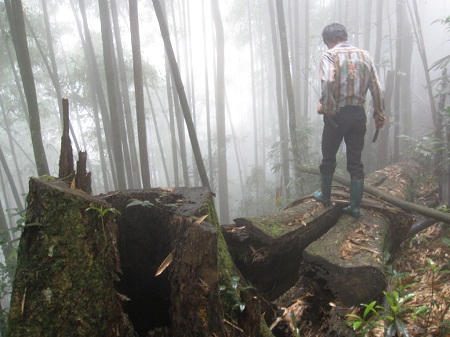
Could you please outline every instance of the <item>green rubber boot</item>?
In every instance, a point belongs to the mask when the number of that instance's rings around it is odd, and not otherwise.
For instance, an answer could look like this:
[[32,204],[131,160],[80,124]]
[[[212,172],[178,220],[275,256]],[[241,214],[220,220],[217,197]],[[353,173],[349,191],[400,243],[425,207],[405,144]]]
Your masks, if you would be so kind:
[[344,208],[343,212],[352,216],[357,219],[360,215],[360,205],[363,193],[364,184],[364,180],[360,180],[352,178],[350,188],[350,205]]
[[321,190],[314,192],[313,195],[314,199],[320,202],[327,208],[330,204],[331,188],[333,175],[325,175],[321,174]]

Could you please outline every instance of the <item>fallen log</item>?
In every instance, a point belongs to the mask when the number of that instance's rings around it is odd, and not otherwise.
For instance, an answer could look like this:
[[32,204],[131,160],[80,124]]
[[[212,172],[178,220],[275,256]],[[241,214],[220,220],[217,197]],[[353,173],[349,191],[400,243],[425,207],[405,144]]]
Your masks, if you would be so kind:
[[[342,215],[341,209],[348,201],[348,192],[345,188],[334,186],[332,194],[332,206],[326,209],[311,196],[307,196],[293,202],[282,211],[266,216],[235,219],[235,225],[226,227],[223,231],[232,255],[241,271],[257,288],[281,309],[283,314],[274,320],[275,329],[284,322],[284,317],[293,317],[287,313],[288,308],[296,308],[296,317],[300,311],[308,317],[323,316],[324,312],[330,309],[329,303],[333,302],[340,306],[358,305],[377,298],[381,295],[387,284],[384,266],[390,263],[393,255],[407,235],[414,220],[414,214],[378,198],[365,194],[362,203],[362,216],[357,220],[347,215]],[[408,163],[400,163],[368,175],[366,179],[366,190],[376,189],[396,199],[408,198],[411,193],[411,181],[420,169]],[[284,212],[294,212],[296,218],[309,218],[304,214],[315,214],[309,221],[291,231],[282,231],[278,237],[272,234],[286,226],[286,223],[293,223],[284,216]],[[306,240],[293,240],[301,231],[310,231],[312,227],[325,231],[316,237],[307,234],[301,238]],[[272,223],[274,228],[264,227],[264,222]],[[292,286],[281,294],[276,290],[286,289],[288,284]],[[286,268],[286,261],[290,261],[290,269]],[[319,224],[326,221],[325,227]],[[284,245],[289,249],[283,250]]]
[[228,244],[229,250],[236,264],[244,276],[264,297],[270,301],[275,299],[281,295],[297,281],[302,251],[312,242],[328,231],[334,224],[341,211],[337,208],[324,209],[311,199],[299,205],[268,215],[234,219],[235,225],[231,226],[224,226],[222,231]]
[[[386,171],[381,170],[374,173],[371,178],[374,182],[372,186],[366,183],[364,187],[364,192],[369,194],[378,199],[384,201],[400,208],[407,212],[414,212],[429,218],[432,218],[450,224],[450,214],[446,213],[415,203],[404,200],[387,192],[383,192],[379,187],[387,178]],[[333,180],[345,186],[350,186],[350,179],[334,174]],[[300,170],[305,173],[320,175],[320,170],[313,168],[306,168],[304,167]],[[410,162],[406,162],[401,164],[412,170],[413,172],[407,175],[414,176],[413,170],[414,164]],[[383,183],[387,186],[386,190],[389,191],[389,183]]]

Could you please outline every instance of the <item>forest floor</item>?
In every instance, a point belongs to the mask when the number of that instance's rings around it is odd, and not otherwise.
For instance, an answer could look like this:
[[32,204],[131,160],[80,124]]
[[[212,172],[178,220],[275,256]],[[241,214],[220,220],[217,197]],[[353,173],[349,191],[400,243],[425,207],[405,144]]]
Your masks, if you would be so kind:
[[[411,239],[403,243],[390,270],[386,271],[391,275],[390,282],[384,295],[384,299],[377,302],[363,304],[359,307],[345,308],[333,308],[323,316],[321,322],[312,323],[309,328],[297,330],[297,334],[287,334],[291,336],[322,337],[327,336],[340,337],[344,336],[377,337],[450,337],[450,225],[436,224],[419,233]],[[346,332],[341,329],[337,333],[335,316],[340,316],[341,325],[343,319],[348,327]]]
[[[300,318],[296,329],[291,329],[289,336],[322,337],[326,336],[333,337],[420,337],[450,337],[450,224],[438,222],[404,241],[391,258],[391,263],[385,265],[385,271],[388,281],[388,285],[384,293],[376,301],[349,308],[341,307],[331,302],[327,308],[322,308],[323,314],[319,321],[309,320],[301,322],[306,317],[297,309]],[[436,181],[426,180],[415,186],[415,189],[410,191],[414,203],[433,208],[438,206],[438,187]],[[450,212],[448,204],[442,211]],[[302,307],[302,302],[298,301],[298,308]]]
[[411,336],[426,336],[441,337],[450,336],[450,226],[441,224],[430,227],[403,244],[402,248],[396,259],[394,266],[397,270],[393,275],[391,288],[399,292],[404,301],[398,304],[398,319],[404,322]]
[[[345,308],[344,312],[348,325],[353,327],[357,336],[372,337],[408,336],[435,337],[450,337],[450,228],[449,224],[438,223],[420,232],[410,239],[403,242],[395,256],[393,264],[387,268],[386,274],[390,276],[389,284],[383,299],[378,302],[367,303],[358,308]],[[324,336],[329,334],[317,334],[317,330],[308,336]],[[318,331],[330,331],[328,327],[322,326]],[[327,325],[326,319],[322,324]]]

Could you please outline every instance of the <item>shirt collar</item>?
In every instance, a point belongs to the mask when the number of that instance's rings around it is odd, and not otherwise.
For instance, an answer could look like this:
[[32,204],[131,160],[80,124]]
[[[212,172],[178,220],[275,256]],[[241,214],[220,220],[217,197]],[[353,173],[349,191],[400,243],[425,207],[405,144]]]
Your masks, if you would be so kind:
[[339,44],[332,48],[331,50],[341,48],[349,48],[353,46],[347,42],[345,42],[340,44]]

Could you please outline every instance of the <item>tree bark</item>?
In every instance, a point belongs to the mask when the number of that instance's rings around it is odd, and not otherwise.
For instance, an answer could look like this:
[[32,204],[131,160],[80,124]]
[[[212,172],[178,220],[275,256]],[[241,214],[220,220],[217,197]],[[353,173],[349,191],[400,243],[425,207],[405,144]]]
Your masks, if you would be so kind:
[[[362,203],[362,216],[357,220],[341,213],[344,204],[348,204],[348,193],[342,193],[338,187],[333,187],[332,200],[334,206],[325,208],[310,195],[291,203],[284,210],[263,216],[242,218],[235,219],[235,225],[223,226],[223,232],[233,258],[245,277],[257,288],[266,299],[284,307],[292,300],[303,298],[312,310],[320,311],[331,302],[348,306],[369,302],[381,295],[387,284],[384,272],[384,264],[389,264],[398,247],[408,236],[415,217],[411,212],[413,203],[401,199],[409,199],[410,183],[420,172],[420,165],[412,161],[390,166],[369,175],[366,180],[365,190],[375,195],[375,199],[364,196]],[[406,208],[408,213],[379,200],[392,201]],[[435,215],[440,213],[441,220],[449,220],[448,214],[435,211]],[[349,184],[349,180],[336,177],[340,183]],[[303,169],[302,172],[318,174],[318,170],[309,170]],[[415,210],[427,209],[427,207],[416,205]]]
[[[238,336],[271,336],[261,314],[259,299],[232,262],[220,231],[210,191],[206,188],[155,189],[114,192],[95,198],[54,179],[31,178],[28,198],[27,222],[19,245],[18,264],[11,305],[8,336],[32,337],[45,335],[126,337],[137,336]],[[169,261],[161,267],[163,260]]]
[[105,65],[105,71],[109,108],[111,118],[112,134],[112,147],[117,178],[117,187],[122,190],[126,188],[127,185],[125,173],[125,169],[124,154],[122,148],[123,137],[120,126],[121,124],[121,120],[118,114],[117,101],[118,100],[116,88],[117,82],[117,78],[113,45],[109,6],[107,0],[98,0],[100,13],[103,49],[103,54]]
[[63,99],[62,104],[63,130],[61,140],[61,146],[59,164],[59,171],[58,178],[70,184],[73,178],[75,173],[73,159],[73,152],[70,139],[69,132],[69,103],[67,99]]
[[194,154],[202,183],[203,187],[209,187],[209,183],[202,157],[198,141],[190,112],[189,107],[183,86],[171,43],[168,29],[162,8],[159,0],[153,0],[153,3],[160,27],[162,38],[163,38],[167,54],[177,89],[184,117],[189,134]]
[[119,125],[121,126],[122,144],[127,180],[128,184],[128,188],[135,188],[135,186],[141,186],[141,181],[139,171],[139,166],[137,156],[135,140],[135,134],[133,125],[130,100],[129,95],[129,88],[125,66],[122,43],[116,0],[110,0],[112,25],[115,42],[115,49],[117,53],[117,70],[115,74],[117,85],[115,86],[118,112],[121,121]]
[[148,158],[147,141],[145,110],[143,85],[142,64],[140,44],[139,18],[138,9],[138,4],[137,0],[129,0],[130,14],[130,26],[132,47],[133,59],[134,83],[135,89],[136,111],[136,118],[138,135],[139,153],[141,172],[142,180],[144,189],[151,187],[150,178],[150,171]]
[[282,189],[284,189],[286,199],[291,199],[291,190],[289,187],[290,178],[289,161],[289,145],[287,123],[285,112],[283,106],[283,97],[282,93],[280,60],[276,26],[275,23],[275,14],[271,0],[268,0],[269,12],[271,25],[272,39],[272,49],[274,54],[275,72],[276,94],[277,111],[279,128],[279,144],[281,172]]
[[[103,186],[106,191],[110,190],[109,185],[108,174],[106,164],[106,157],[108,157],[110,162],[111,174],[113,178],[113,181],[116,181],[115,168],[110,146],[106,146],[105,150],[99,116],[99,109],[102,116],[103,130],[107,143],[111,136],[111,126],[102,89],[98,82],[100,77],[89,30],[84,2],[84,0],[79,0],[79,9],[82,19],[82,25],[79,21],[76,9],[75,10],[74,0],[70,0],[70,4],[76,21],[79,34],[85,56],[87,60],[89,70],[88,75],[89,96],[93,110],[93,116],[95,127],[102,173]],[[84,35],[83,33],[82,26],[84,29]]]
[[225,115],[225,72],[224,37],[222,21],[218,0],[212,0],[211,5],[216,34],[216,42],[217,60],[216,67],[217,67],[215,91],[216,111],[217,144],[218,152],[218,185],[220,208],[220,221],[225,224],[229,223],[228,177],[227,160],[226,128]]
[[284,15],[283,0],[276,0],[277,15],[278,21],[278,26],[280,38],[282,62],[285,85],[287,93],[289,116],[289,131],[291,142],[293,155],[294,171],[297,182],[299,182],[301,173],[300,172],[300,156],[298,139],[297,135],[296,112],[295,102],[290,68],[289,55],[287,41],[287,35]]
[[28,198],[27,220],[19,245],[17,269],[13,289],[9,318],[9,337],[19,337],[53,335],[76,336],[132,336],[131,326],[122,312],[120,299],[114,287],[119,269],[119,259],[115,243],[117,229],[111,212],[103,212],[109,205],[80,191],[68,188],[66,184],[31,177]]
[[209,179],[211,188],[213,189],[215,185],[214,172],[213,150],[212,148],[211,125],[210,101],[209,84],[208,61],[206,37],[205,13],[205,9],[204,0],[202,0],[202,21],[203,43],[204,66],[205,78],[205,99],[206,113],[207,131],[208,157],[208,163]]
[[28,113],[33,151],[35,158],[37,173],[39,175],[49,175],[49,169],[44,148],[41,130],[40,117],[34,78],[28,49],[22,0],[16,0],[12,1],[8,0],[5,2],[6,6],[8,19],[11,28],[14,45],[22,79],[23,86],[28,107]]

